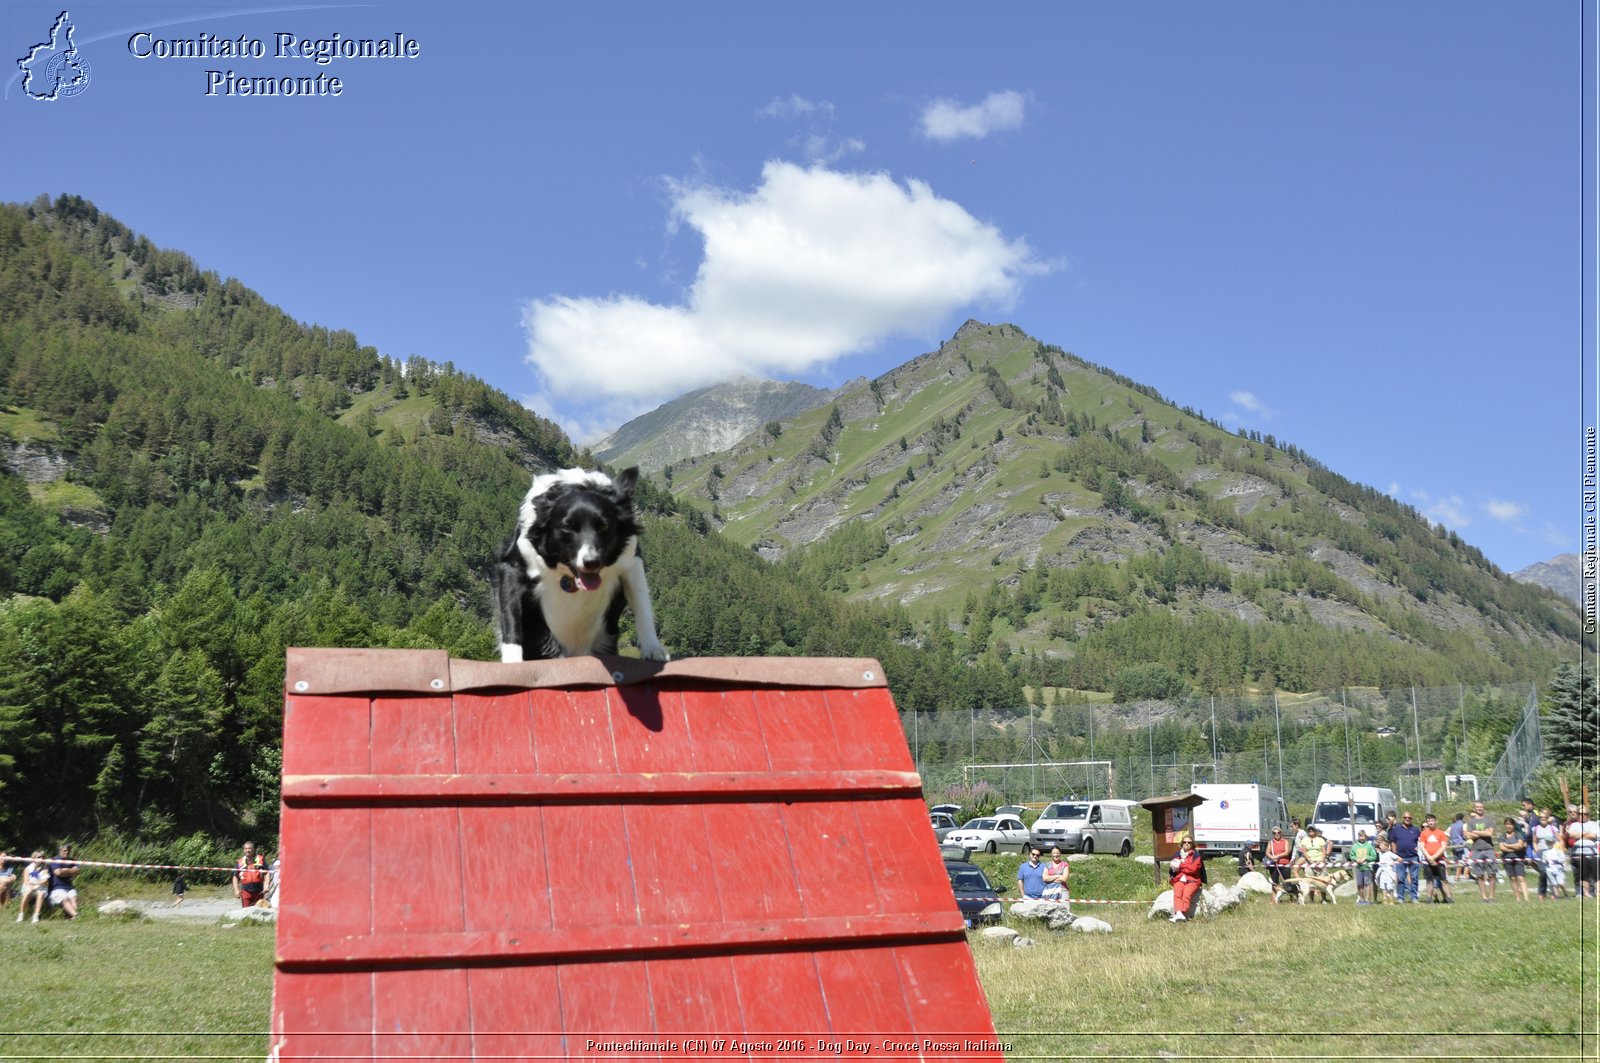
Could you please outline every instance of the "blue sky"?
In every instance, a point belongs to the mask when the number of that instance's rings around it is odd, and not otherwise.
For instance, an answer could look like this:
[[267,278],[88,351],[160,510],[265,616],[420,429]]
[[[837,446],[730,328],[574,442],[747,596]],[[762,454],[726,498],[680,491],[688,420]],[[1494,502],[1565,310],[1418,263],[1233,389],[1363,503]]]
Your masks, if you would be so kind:
[[[60,5],[6,4],[1,201],[72,192],[222,276],[236,276],[298,319],[349,329],[386,354],[453,361],[564,424],[581,443],[683,391],[738,372],[829,384],[882,372],[935,346],[968,317],[1006,321],[1220,419],[1291,440],[1340,473],[1389,492],[1458,532],[1508,571],[1579,547],[1585,349],[1580,4],[1417,0],[1407,3],[816,3],[651,2],[321,6],[126,4],[68,8],[89,80],[81,92],[46,102],[27,98],[15,61],[48,36]],[[277,36],[415,40],[416,58],[278,58]],[[237,78],[340,78],[340,95],[225,96],[227,70]],[[262,42],[264,57],[156,55],[200,36]]]

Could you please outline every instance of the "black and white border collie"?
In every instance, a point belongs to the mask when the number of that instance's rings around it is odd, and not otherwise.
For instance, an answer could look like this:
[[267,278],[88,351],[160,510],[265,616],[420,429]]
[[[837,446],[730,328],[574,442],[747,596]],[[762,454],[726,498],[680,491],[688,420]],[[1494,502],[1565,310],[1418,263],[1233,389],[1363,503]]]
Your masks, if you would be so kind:
[[670,658],[657,635],[650,596],[638,543],[639,527],[633,508],[633,493],[639,475],[636,466],[619,473],[614,483],[606,474],[574,468],[537,476],[523,502],[515,534],[501,550],[493,578],[497,633],[503,662],[616,653],[621,613],[625,603],[633,609],[637,641],[643,658],[663,662]]

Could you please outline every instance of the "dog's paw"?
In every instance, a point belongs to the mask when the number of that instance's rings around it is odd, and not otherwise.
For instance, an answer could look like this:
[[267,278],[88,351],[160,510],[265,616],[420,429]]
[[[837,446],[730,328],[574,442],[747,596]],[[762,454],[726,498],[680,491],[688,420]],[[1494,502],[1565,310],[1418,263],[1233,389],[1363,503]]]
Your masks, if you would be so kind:
[[662,662],[670,661],[670,654],[658,640],[640,645],[640,652],[642,657],[647,660]]

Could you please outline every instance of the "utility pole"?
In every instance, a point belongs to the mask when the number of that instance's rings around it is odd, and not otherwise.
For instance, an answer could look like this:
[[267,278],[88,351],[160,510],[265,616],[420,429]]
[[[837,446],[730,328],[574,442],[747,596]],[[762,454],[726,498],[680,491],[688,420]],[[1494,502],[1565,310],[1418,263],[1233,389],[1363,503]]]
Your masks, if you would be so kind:
[[1431,810],[1431,802],[1423,778],[1423,770],[1416,693],[1415,687],[1411,686],[1411,698],[1413,713],[1414,738],[1417,754],[1416,758],[1417,774],[1419,785],[1419,799],[1424,803],[1424,814]]
[[1218,782],[1218,755],[1217,732],[1215,705],[1215,697],[1213,694],[1210,699],[1211,715],[1211,736],[1213,751],[1213,770],[1211,780],[1214,783]]
[[1288,798],[1284,788],[1283,761],[1281,739],[1281,718],[1278,695],[1274,689],[1273,696],[1278,761],[1279,793],[1287,802]]

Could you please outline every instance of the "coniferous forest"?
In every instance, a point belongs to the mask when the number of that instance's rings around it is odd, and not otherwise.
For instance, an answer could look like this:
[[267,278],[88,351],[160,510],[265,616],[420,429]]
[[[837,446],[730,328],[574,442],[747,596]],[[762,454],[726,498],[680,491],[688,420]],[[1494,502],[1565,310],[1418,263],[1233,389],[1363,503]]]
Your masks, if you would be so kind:
[[[276,825],[284,650],[290,646],[443,647],[458,657],[495,658],[485,575],[533,472],[592,462],[557,426],[450,364],[381,354],[347,331],[299,323],[239,282],[206,272],[182,253],[160,249],[84,200],[69,196],[0,207],[0,603],[0,842],[113,835],[159,844],[190,836],[270,835]],[[844,553],[876,549],[872,536],[852,531],[772,564],[716,533],[705,515],[643,480],[644,544],[663,639],[674,655],[837,655],[881,658],[901,709],[1018,712],[1028,684],[1098,688],[1138,697],[1241,688],[1245,683],[1472,682],[1543,678],[1556,658],[1546,646],[1486,656],[1453,653],[1449,638],[1392,639],[1287,619],[1252,625],[1228,617],[1184,622],[1134,594],[1143,586],[1220,578],[1195,557],[1153,557],[1138,565],[1028,572],[978,597],[962,622],[847,598],[830,578]],[[1063,659],[998,652],[977,628],[1003,617],[1020,627],[1039,598],[1088,594],[1131,603]]]

